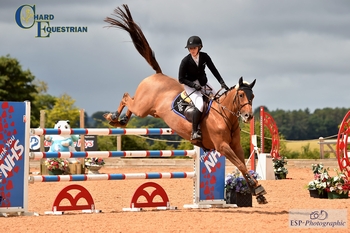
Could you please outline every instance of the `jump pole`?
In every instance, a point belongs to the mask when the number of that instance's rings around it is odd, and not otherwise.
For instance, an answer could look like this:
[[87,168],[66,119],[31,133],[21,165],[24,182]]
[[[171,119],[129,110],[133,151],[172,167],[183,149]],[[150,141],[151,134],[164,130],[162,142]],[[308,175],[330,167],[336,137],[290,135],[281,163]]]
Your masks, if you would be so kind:
[[[0,195],[1,199],[0,208],[0,213],[6,217],[6,213],[16,212],[19,216],[28,214],[28,201],[27,191],[28,187],[28,181],[39,180],[38,176],[29,177],[29,146],[30,108],[30,103],[26,102],[18,104],[15,102],[0,102],[4,106],[10,108],[7,121],[12,122],[16,126],[21,125],[23,130],[14,130],[23,137],[18,140],[12,135],[8,134],[10,138],[4,140],[8,140],[9,149],[2,151],[2,163],[0,163],[1,180],[0,185]],[[225,157],[214,151],[206,152],[198,148],[196,149],[201,151],[195,156],[194,167],[195,167],[193,193],[193,204],[184,205],[185,208],[208,208],[214,206],[232,206],[226,204],[224,197],[225,161]],[[127,134],[132,135],[138,135],[142,130],[145,135],[150,134],[173,134],[171,129],[98,129],[70,129],[69,132],[65,130],[49,129],[32,129],[30,133],[39,135],[50,134],[74,134],[97,135]],[[68,179],[64,176],[50,176],[61,181],[75,181],[75,179],[89,181],[89,175],[79,178],[79,175],[73,175],[67,177],[74,177]],[[20,180],[16,184],[16,195],[11,195],[13,190],[6,190],[6,183],[12,180]],[[17,169],[24,172],[17,173],[12,177],[8,179],[8,172],[11,172],[16,166],[21,166]],[[109,179],[117,179],[118,175],[109,174]],[[85,154],[85,157],[96,156],[96,154]],[[19,200],[18,207],[12,204]],[[135,177],[143,179],[143,176],[136,175]],[[185,176],[191,177],[193,173],[189,173]],[[2,180],[4,176],[7,178],[4,183]],[[13,154],[5,153],[8,151],[14,152]],[[75,156],[70,153],[70,157]],[[15,115],[20,117],[13,117]],[[41,179],[45,176],[41,176]]]

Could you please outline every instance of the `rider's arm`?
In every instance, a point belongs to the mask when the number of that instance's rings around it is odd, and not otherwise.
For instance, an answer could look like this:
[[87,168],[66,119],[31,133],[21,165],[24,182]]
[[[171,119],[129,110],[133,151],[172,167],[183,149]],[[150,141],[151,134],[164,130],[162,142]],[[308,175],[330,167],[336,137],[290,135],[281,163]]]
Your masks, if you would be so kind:
[[180,64],[179,71],[178,79],[181,84],[184,84],[190,87],[193,87],[194,89],[194,85],[193,81],[191,81],[188,75],[188,73],[187,68],[188,70],[187,63],[187,57],[185,57],[181,62]]
[[220,84],[224,84],[225,83],[219,72],[212,61],[209,55],[205,53],[203,53],[205,60],[207,66],[214,76],[218,81]]

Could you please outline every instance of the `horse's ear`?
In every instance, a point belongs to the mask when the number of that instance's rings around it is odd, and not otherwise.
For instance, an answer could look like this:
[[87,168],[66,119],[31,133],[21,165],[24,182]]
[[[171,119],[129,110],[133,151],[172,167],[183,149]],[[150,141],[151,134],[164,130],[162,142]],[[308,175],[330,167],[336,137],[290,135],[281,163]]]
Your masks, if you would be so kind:
[[240,77],[239,82],[239,86],[241,87],[243,83],[243,77]]
[[254,87],[256,80],[256,78],[250,85],[249,83],[249,87],[252,89]]

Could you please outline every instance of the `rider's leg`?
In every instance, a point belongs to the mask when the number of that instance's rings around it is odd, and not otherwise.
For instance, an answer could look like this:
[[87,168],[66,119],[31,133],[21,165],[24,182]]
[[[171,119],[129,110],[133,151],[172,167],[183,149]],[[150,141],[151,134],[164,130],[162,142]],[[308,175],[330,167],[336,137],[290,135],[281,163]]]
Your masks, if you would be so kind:
[[191,139],[194,140],[201,140],[201,132],[199,128],[200,124],[200,120],[201,118],[204,105],[202,93],[199,91],[197,91],[193,88],[186,85],[185,86],[185,90],[188,95],[195,106],[195,107],[192,118],[192,130]]
[[202,112],[196,108],[193,110],[192,123],[192,129],[191,140],[201,140],[202,138],[200,129],[197,127],[199,126],[202,113]]

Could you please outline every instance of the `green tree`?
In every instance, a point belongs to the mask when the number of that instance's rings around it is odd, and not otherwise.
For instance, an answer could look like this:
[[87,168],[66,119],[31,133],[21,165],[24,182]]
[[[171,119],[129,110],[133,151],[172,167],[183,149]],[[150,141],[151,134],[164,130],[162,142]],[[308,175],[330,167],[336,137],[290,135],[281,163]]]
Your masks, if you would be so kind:
[[122,137],[122,150],[149,150],[150,148],[149,144],[147,143],[145,138],[137,137],[139,136],[129,135],[125,135],[123,136]]
[[31,114],[35,116],[35,120],[31,122],[32,129],[40,126],[40,111],[43,110],[45,111],[50,110],[53,108],[57,100],[57,98],[46,93],[48,88],[46,83],[42,81],[36,80],[34,82],[37,88],[38,93],[35,97],[35,100],[30,104],[33,106],[39,106],[38,108],[32,109]]
[[58,98],[54,105],[52,109],[47,111],[46,115],[46,119],[45,126],[49,128],[53,127],[55,125],[56,121],[63,120],[69,120],[72,128],[79,128],[80,112],[78,108],[74,106],[75,100],[72,99],[69,95],[65,94],[63,94]]
[[33,103],[36,106],[40,106],[40,110],[51,110],[54,106],[57,100],[57,97],[55,97],[49,94],[47,94],[48,87],[46,83],[43,81],[35,80],[34,83],[36,85],[37,89],[38,95],[37,94]]
[[166,145],[168,144],[164,141],[155,141],[150,148],[150,150],[173,150],[176,149],[172,146]]
[[190,141],[183,139],[181,139],[181,141],[178,147],[176,148],[179,150],[191,150],[195,147],[193,145]]
[[97,136],[97,140],[98,150],[101,151],[116,151],[117,149],[117,136]]
[[[20,101],[18,102],[28,101],[33,102],[38,92],[37,87],[33,82],[36,77],[28,70],[22,70],[22,67],[17,59],[9,57],[10,55],[0,57],[0,101]],[[31,104],[31,121],[32,125],[38,124],[39,120],[40,112],[37,105]]]
[[103,116],[104,114],[110,112],[108,111],[97,111],[99,112],[95,112],[91,117],[93,122],[92,126],[98,128],[102,128],[106,126],[105,123],[107,122]]

